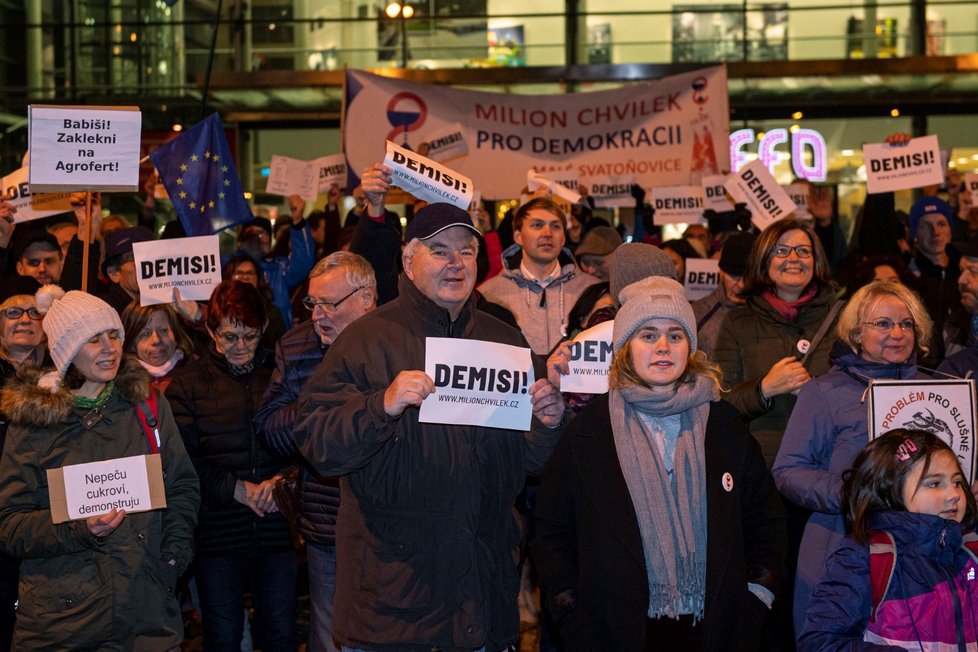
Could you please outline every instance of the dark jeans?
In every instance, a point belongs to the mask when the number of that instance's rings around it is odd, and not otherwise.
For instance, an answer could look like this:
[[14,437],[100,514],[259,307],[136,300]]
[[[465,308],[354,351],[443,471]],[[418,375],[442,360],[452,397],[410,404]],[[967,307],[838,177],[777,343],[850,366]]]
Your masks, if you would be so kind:
[[310,599],[310,619],[307,652],[338,652],[338,648],[333,641],[333,611],[336,577],[336,547],[307,542],[306,546]]
[[275,554],[232,557],[199,557],[196,561],[196,578],[200,599],[203,624],[203,648],[209,652],[240,652],[244,613],[244,596],[250,584],[254,609],[253,627],[255,646],[265,652],[295,652],[297,643],[295,620],[296,556],[293,551]]

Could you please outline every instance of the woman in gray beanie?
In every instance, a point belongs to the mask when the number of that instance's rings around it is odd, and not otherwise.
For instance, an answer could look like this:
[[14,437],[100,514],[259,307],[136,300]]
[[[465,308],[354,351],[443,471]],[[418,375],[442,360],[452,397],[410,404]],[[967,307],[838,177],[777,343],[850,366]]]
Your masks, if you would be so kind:
[[541,578],[542,600],[559,631],[564,650],[756,650],[766,613],[776,596],[784,562],[783,516],[776,492],[757,445],[732,407],[720,400],[719,369],[696,350],[696,321],[679,282],[654,276],[625,287],[613,331],[614,358],[608,395],[593,400],[568,426],[545,469],[534,517],[531,551]]
[[[92,295],[48,285],[38,291],[37,305],[56,369],[48,374],[27,371],[0,393],[0,410],[11,420],[0,468],[0,550],[22,560],[13,649],[71,649],[168,650],[179,645],[184,631],[176,590],[177,580],[190,563],[199,501],[198,481],[165,398],[150,394],[148,374],[136,363],[123,358],[123,327],[114,308]],[[161,458],[166,508],[132,513],[114,507],[89,518],[54,524],[47,473],[64,466],[158,453]],[[144,427],[137,412],[145,408],[149,427]]]

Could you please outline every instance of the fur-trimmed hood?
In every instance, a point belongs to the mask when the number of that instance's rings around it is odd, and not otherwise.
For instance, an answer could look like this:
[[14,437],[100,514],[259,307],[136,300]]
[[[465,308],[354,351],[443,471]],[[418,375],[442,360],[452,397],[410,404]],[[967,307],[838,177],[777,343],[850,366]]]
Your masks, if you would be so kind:
[[[37,385],[39,378],[51,369],[29,369],[19,374],[17,378],[6,385],[0,394],[0,412],[7,416],[9,422],[26,426],[47,427],[64,421],[75,405],[74,396],[64,385],[55,393]],[[116,378],[114,394],[126,402],[135,403],[149,396],[150,388],[150,376],[136,359],[127,356],[123,358],[123,363]]]

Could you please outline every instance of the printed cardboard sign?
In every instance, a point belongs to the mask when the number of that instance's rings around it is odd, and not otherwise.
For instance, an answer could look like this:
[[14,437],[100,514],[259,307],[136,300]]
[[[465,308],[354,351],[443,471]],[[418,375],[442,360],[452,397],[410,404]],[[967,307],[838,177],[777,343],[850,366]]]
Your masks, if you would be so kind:
[[312,162],[318,170],[318,176],[317,191],[324,194],[334,184],[341,188],[345,188],[347,184],[348,178],[345,154],[337,154],[328,156],[319,157]]
[[15,207],[14,222],[20,223],[73,211],[70,201],[71,193],[67,192],[49,193],[32,193],[28,182],[29,168],[23,167],[2,178],[0,189],[0,194],[5,194],[9,199],[7,203]]
[[811,188],[810,184],[804,183],[794,183],[782,187],[795,204],[794,217],[801,220],[811,220],[813,217],[809,209],[811,193]]
[[703,186],[706,204],[706,209],[711,209],[719,213],[732,211],[734,206],[727,194],[724,185],[728,177],[725,175],[710,175],[702,178],[701,185]]
[[[566,181],[560,180],[555,180],[545,176],[530,168],[527,172],[526,182],[528,190],[532,192],[543,185],[548,188],[552,194],[564,199],[571,204],[576,204],[581,200],[581,196],[576,190],[572,189]],[[576,189],[576,178],[573,184]]]
[[795,205],[760,160],[754,160],[744,167],[736,174],[729,177],[724,186],[737,203],[744,203],[751,212],[753,224],[762,231],[775,221],[785,218],[795,210]]
[[613,320],[608,320],[580,333],[574,338],[569,363],[570,374],[560,376],[560,392],[566,392],[598,394],[608,392],[608,377],[613,354]]
[[138,189],[141,134],[141,114],[138,107],[87,107],[32,105],[28,109],[30,158],[28,163],[30,192],[89,191],[134,191]]
[[320,167],[316,161],[304,161],[273,154],[270,166],[270,171],[265,191],[270,194],[287,197],[297,195],[309,201],[316,201],[318,194]]
[[474,186],[470,179],[435,161],[399,146],[391,141],[387,141],[387,151],[384,163],[392,169],[392,184],[402,189],[418,198],[431,203],[449,203],[467,211],[472,201]]
[[425,134],[424,141],[428,146],[427,158],[437,161],[443,161],[467,154],[469,150],[465,135],[465,131],[461,123],[456,122],[448,125],[441,129]]
[[975,478],[975,380],[951,380],[873,381],[870,386],[869,407],[869,438],[873,439],[888,431],[899,428],[925,430],[938,436],[950,446],[957,457],[970,484]]
[[709,295],[716,290],[720,282],[719,268],[717,259],[686,258],[686,277],[684,283],[685,297],[691,302]]
[[213,291],[222,282],[218,235],[211,235],[133,243],[133,249],[138,285],[140,292],[140,305],[146,306],[172,302],[174,288],[179,288],[182,299],[208,301]]
[[148,511],[167,507],[160,454],[150,454],[66,466],[47,470],[52,520],[56,524],[68,521],[100,516],[115,509],[124,510],[128,513]]
[[653,219],[655,225],[659,225],[675,223],[703,223],[703,213],[706,208],[705,191],[701,185],[687,185],[683,186],[653,187],[651,193],[651,205],[655,211]]
[[422,402],[419,418],[420,422],[483,426],[494,428],[525,430],[530,428],[532,413],[529,388],[535,381],[530,349],[495,343],[473,340],[427,337],[426,342],[425,371],[434,382],[436,390]]
[[930,135],[912,139],[906,145],[874,144],[864,145],[863,151],[867,182],[867,192],[872,194],[944,184],[944,169],[937,135]]

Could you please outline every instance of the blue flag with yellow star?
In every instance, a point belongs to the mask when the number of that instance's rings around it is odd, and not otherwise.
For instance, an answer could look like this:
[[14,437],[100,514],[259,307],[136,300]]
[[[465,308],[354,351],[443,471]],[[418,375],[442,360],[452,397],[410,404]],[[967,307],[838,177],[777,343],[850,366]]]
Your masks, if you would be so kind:
[[253,219],[251,209],[245,198],[218,113],[214,113],[194,126],[149,154],[188,236],[208,235]]

